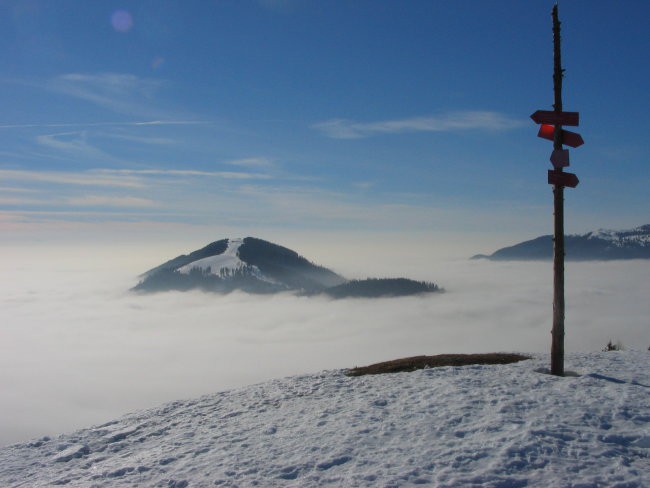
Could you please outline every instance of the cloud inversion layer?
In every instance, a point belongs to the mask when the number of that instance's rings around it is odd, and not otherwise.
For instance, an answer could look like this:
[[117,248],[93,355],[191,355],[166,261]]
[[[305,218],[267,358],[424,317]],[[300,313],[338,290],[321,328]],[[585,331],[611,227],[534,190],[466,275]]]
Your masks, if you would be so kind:
[[[125,292],[152,258],[150,249],[76,249],[67,253],[14,251],[0,262],[0,270],[6,278],[1,286],[0,367],[1,444],[103,422],[128,411],[286,375],[362,365],[411,355],[463,352],[515,351],[545,352],[549,350],[552,306],[550,263],[435,262],[424,259],[405,267],[398,251],[366,274],[404,273],[418,279],[429,279],[445,286],[447,293],[398,299],[336,301],[290,296],[250,296],[237,293],[221,296],[198,293],[167,293],[142,297]],[[571,263],[567,269],[567,352],[601,350],[609,339],[634,347],[646,348],[650,285],[647,281],[650,262]]]

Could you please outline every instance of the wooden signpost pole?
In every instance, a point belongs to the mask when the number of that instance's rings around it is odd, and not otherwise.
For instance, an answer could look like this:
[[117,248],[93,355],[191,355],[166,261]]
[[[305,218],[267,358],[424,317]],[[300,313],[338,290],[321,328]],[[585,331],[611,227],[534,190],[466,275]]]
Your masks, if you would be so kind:
[[[564,279],[564,260],[565,256],[564,239],[564,187],[556,183],[553,190],[554,194],[554,267],[553,317],[551,359],[551,374],[564,376],[564,330],[565,308]],[[554,94],[554,112],[562,112],[562,88],[563,70],[561,66],[561,51],[560,22],[558,16],[558,9],[557,4],[552,9],[553,27],[554,59],[554,72],[553,76]],[[562,126],[558,124],[555,128],[553,146],[554,150],[562,150]],[[562,172],[562,168],[557,168],[555,172]]]
[[538,110],[531,115],[531,119],[540,126],[538,137],[553,141],[553,150],[550,160],[555,169],[548,171],[548,183],[553,185],[554,201],[554,225],[553,250],[554,260],[553,264],[554,274],[552,343],[551,352],[551,374],[564,376],[564,331],[565,309],[564,276],[565,244],[564,233],[564,187],[575,188],[580,182],[575,174],[563,171],[569,164],[569,151],[562,146],[567,145],[575,148],[585,143],[580,134],[564,130],[562,125],[579,126],[579,112],[563,112],[562,93],[562,82],[564,72],[561,61],[561,49],[560,22],[558,16],[558,8],[557,3],[552,9],[553,29],[554,61],[553,83],[554,93],[554,111]]

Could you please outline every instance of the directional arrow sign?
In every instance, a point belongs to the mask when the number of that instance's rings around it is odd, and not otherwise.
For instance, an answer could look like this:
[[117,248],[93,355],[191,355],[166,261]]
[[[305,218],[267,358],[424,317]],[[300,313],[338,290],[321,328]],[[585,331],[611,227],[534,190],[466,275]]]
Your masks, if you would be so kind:
[[[585,143],[581,135],[570,131],[562,130],[562,144],[575,148]],[[538,137],[549,140],[553,141],[554,137],[555,127],[552,125],[541,124],[538,134]]]
[[533,121],[538,124],[564,125],[573,126],[579,126],[579,112],[569,112],[547,111],[538,110],[530,116]]
[[550,160],[554,167],[557,169],[569,166],[569,150],[565,149],[561,149],[559,150],[553,150],[551,155]]
[[564,172],[556,170],[548,170],[548,183],[554,185],[558,185],[558,186],[575,188],[578,185],[579,181],[576,175],[572,173]]

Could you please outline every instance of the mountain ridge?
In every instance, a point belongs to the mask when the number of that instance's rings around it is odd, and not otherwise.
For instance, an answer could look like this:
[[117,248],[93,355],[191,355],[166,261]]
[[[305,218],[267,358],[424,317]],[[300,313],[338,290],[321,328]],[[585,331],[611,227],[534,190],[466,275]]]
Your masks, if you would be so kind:
[[[618,231],[601,229],[583,234],[565,235],[566,259],[574,261],[607,260],[636,259],[650,259],[650,223],[631,229]],[[489,255],[477,254],[471,259],[508,260],[549,260],[553,258],[553,236],[545,235],[513,245],[501,248]]]

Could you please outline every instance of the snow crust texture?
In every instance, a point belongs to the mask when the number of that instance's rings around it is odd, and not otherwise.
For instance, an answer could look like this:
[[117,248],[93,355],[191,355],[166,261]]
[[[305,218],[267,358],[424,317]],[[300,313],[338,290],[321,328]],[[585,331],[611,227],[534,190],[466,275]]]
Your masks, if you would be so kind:
[[434,368],[414,372],[351,378],[338,371],[292,377],[185,401],[179,401],[78,432],[0,448],[0,487],[84,486],[103,487],[129,486],[182,487],[314,486],[385,487],[426,485],[444,487],[650,487],[650,351],[613,351],[568,356],[565,368],[578,374],[561,378],[542,373],[548,359],[539,355],[528,361],[507,365]]

